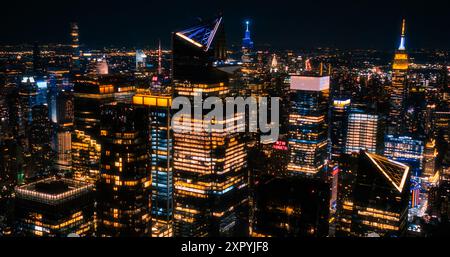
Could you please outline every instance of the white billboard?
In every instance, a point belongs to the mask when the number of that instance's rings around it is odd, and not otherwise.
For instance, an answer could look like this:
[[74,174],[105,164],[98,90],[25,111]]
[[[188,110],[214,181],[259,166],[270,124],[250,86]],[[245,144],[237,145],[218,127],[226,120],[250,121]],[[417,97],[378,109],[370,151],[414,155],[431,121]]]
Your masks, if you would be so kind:
[[329,89],[330,81],[330,77],[328,76],[315,77],[311,76],[306,76],[292,75],[291,78],[290,85],[290,89],[293,90],[314,91],[320,91]]

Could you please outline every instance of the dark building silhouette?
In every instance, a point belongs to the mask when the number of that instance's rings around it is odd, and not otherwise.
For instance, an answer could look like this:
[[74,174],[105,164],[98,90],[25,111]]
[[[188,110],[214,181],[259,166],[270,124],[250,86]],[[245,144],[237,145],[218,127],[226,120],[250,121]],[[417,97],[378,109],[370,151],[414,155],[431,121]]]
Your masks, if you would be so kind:
[[214,62],[220,62],[226,60],[225,37],[225,32],[223,22],[223,17],[220,16],[214,19],[201,22],[199,24],[179,32],[174,32],[172,37],[173,57],[173,79],[177,81],[188,81],[191,83],[220,83],[228,80],[226,73],[216,68]]
[[291,237],[326,237],[328,234],[328,230],[330,191],[329,185],[322,180],[316,179],[297,177],[286,177],[282,178],[274,178],[260,184],[256,187],[254,199],[255,203],[255,210],[251,232],[251,236]]
[[330,157],[333,161],[337,161],[341,155],[345,153],[345,145],[347,137],[348,117],[350,109],[351,100],[347,98],[345,99],[334,99],[330,107],[330,126],[329,131],[330,143]]
[[147,110],[123,103],[118,104],[107,104],[101,108],[101,135],[100,139],[101,145],[101,162],[100,177],[97,183],[98,202],[97,206],[98,236],[151,236],[151,178],[148,145],[148,121]]
[[37,105],[32,107],[32,119],[28,133],[29,140],[30,146],[30,150],[33,168],[35,172],[35,176],[44,176],[49,174],[53,167],[53,161],[55,156],[52,149],[51,142],[52,129],[52,125],[48,117],[48,109],[47,105]]
[[336,236],[378,236],[395,237],[405,235],[408,215],[409,199],[410,193],[409,186],[410,168],[405,165],[378,155],[364,151],[350,155],[343,155],[339,164],[341,170],[339,174],[339,188],[337,212],[338,220],[336,230]]

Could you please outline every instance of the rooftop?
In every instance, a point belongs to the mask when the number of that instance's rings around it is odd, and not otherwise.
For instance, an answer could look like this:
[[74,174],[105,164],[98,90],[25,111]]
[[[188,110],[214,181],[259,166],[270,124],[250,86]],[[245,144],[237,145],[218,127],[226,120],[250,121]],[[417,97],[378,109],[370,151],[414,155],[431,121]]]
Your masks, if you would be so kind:
[[55,205],[75,198],[88,193],[93,190],[94,185],[85,182],[72,179],[61,178],[53,177],[48,178],[20,186],[16,187],[16,193],[18,198],[30,200],[47,204]]
[[385,157],[370,153],[364,152],[369,158],[372,162],[388,181],[400,192],[402,192],[409,172],[409,167],[406,165],[389,159]]

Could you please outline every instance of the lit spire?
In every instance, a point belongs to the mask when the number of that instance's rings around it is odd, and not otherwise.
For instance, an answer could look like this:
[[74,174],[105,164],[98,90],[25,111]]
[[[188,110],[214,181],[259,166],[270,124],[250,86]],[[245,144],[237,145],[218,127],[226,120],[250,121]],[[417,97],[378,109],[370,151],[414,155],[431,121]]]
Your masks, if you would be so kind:
[[242,41],[242,45],[244,48],[251,49],[253,48],[253,41],[252,43],[249,27],[250,22],[251,21],[247,20],[245,22],[245,30],[244,37]]
[[403,50],[407,49],[405,47],[405,43],[406,27],[406,20],[404,19],[403,18],[402,23],[401,37],[400,44],[398,50]]
[[158,75],[161,75],[162,73],[162,55],[161,46],[161,42],[159,39],[158,50]]

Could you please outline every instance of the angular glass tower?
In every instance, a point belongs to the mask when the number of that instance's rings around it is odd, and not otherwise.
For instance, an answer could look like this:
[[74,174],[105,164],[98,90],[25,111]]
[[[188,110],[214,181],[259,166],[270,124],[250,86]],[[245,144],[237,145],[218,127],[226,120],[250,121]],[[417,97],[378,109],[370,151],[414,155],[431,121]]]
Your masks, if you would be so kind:
[[409,178],[410,174],[410,169],[407,165],[388,159],[385,157],[364,151],[350,155],[344,155],[341,159],[340,168],[341,166],[338,202],[338,220],[336,230],[336,236],[368,236],[373,235],[391,237],[396,237],[404,235],[406,228],[410,193],[409,188],[410,182]]
[[[246,171],[246,154],[244,144],[239,133],[226,130],[201,130],[180,132],[174,131],[174,236],[218,236],[235,235],[241,223],[242,206],[247,202],[246,192],[247,186]],[[205,98],[209,96],[214,96],[222,99],[229,95],[228,80],[228,74],[220,70],[219,63],[225,59],[225,39],[223,23],[223,17],[216,18],[179,32],[173,33],[173,69],[175,96],[183,96],[188,98],[192,104],[195,97]],[[201,119],[188,115],[183,118],[187,128],[203,126],[203,119],[207,112],[203,111]],[[223,124],[230,121],[224,119]]]

